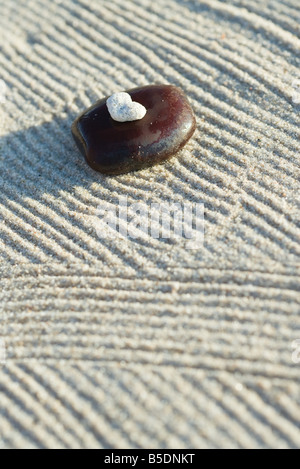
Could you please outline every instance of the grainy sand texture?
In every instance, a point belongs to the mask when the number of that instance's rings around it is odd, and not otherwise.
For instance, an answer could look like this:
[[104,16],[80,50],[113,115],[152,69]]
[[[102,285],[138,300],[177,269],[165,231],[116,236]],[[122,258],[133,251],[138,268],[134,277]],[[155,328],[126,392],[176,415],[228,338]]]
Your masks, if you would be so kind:
[[[300,145],[299,141],[300,83],[300,0],[162,0],[155,2],[148,0],[0,0],[0,78],[8,87],[0,105],[0,353],[0,448],[300,448],[300,290]],[[179,85],[188,96],[197,118],[197,131],[180,155],[163,164],[140,172],[108,178],[88,168],[71,137],[70,126],[77,115],[97,100],[113,93],[154,83]],[[205,210],[205,236],[203,248],[188,250],[184,240],[156,239],[146,234],[135,239],[99,238],[95,225],[98,207],[105,203],[116,206],[120,195],[128,197],[128,203],[203,203]]]

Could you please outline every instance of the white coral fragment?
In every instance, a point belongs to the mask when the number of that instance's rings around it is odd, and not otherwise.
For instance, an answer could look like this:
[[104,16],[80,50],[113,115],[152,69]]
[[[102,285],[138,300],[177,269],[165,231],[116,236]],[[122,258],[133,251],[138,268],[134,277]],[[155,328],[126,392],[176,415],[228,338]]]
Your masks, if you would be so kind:
[[146,108],[138,102],[134,102],[129,94],[125,92],[119,92],[121,93],[116,93],[109,97],[106,102],[108,110],[112,119],[118,122],[128,122],[140,120],[144,118],[147,112]]

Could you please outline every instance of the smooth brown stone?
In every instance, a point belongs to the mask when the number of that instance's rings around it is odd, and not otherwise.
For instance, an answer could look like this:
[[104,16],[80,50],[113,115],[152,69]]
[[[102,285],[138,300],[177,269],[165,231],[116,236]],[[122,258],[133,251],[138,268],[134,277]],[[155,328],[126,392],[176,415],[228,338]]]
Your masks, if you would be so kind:
[[139,121],[120,123],[115,121],[111,118],[106,105],[107,98],[100,100],[94,105],[82,113],[74,122],[72,126],[72,134],[79,148],[89,165],[94,169],[102,173],[113,175],[125,173],[154,165],[163,161],[176,154],[187,142],[195,131],[196,123],[193,111],[183,91],[175,86],[165,85],[153,85],[126,91],[131,95],[132,99],[146,107],[147,113],[145,117]]

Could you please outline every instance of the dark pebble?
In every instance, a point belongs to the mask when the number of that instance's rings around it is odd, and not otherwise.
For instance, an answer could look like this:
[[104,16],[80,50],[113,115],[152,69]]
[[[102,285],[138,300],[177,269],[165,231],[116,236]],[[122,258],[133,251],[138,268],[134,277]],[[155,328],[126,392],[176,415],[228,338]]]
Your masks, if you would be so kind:
[[187,142],[195,131],[196,123],[193,111],[183,91],[175,86],[165,85],[152,85],[127,91],[131,96],[133,101],[141,103],[147,110],[146,116],[139,121],[120,123],[115,121],[111,118],[106,105],[107,98],[100,100],[94,105],[82,113],[74,122],[72,126],[72,134],[79,148],[89,165],[94,169],[102,173],[113,175],[125,173],[154,165],[163,161],[176,154]]

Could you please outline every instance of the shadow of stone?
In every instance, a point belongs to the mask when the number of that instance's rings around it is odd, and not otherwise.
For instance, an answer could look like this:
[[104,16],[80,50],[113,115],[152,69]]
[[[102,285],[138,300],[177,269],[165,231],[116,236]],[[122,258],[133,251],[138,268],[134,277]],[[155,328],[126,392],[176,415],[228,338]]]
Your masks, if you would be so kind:
[[[138,201],[144,200],[147,193],[152,197],[152,188],[144,174],[133,188],[132,174],[110,177],[96,172],[89,167],[75,144],[71,132],[71,125],[77,115],[70,113],[64,117],[55,117],[50,121],[8,134],[0,138],[0,182],[1,186],[0,201],[0,236],[5,245],[4,252],[0,252],[5,260],[12,261],[9,252],[16,253],[17,262],[48,262],[80,261],[95,262],[110,259],[111,262],[127,264],[132,268],[140,269],[141,263],[150,261],[146,256],[151,256],[151,264],[168,265],[168,261],[172,259],[173,245],[164,239],[159,240],[161,249],[151,245],[151,239],[130,239],[125,247],[115,239],[99,239],[91,220],[95,216],[98,205],[104,200],[112,204],[118,204],[120,192]],[[159,180],[167,174],[169,170],[158,164],[151,172],[151,176]],[[165,260],[162,254],[167,254]]]

